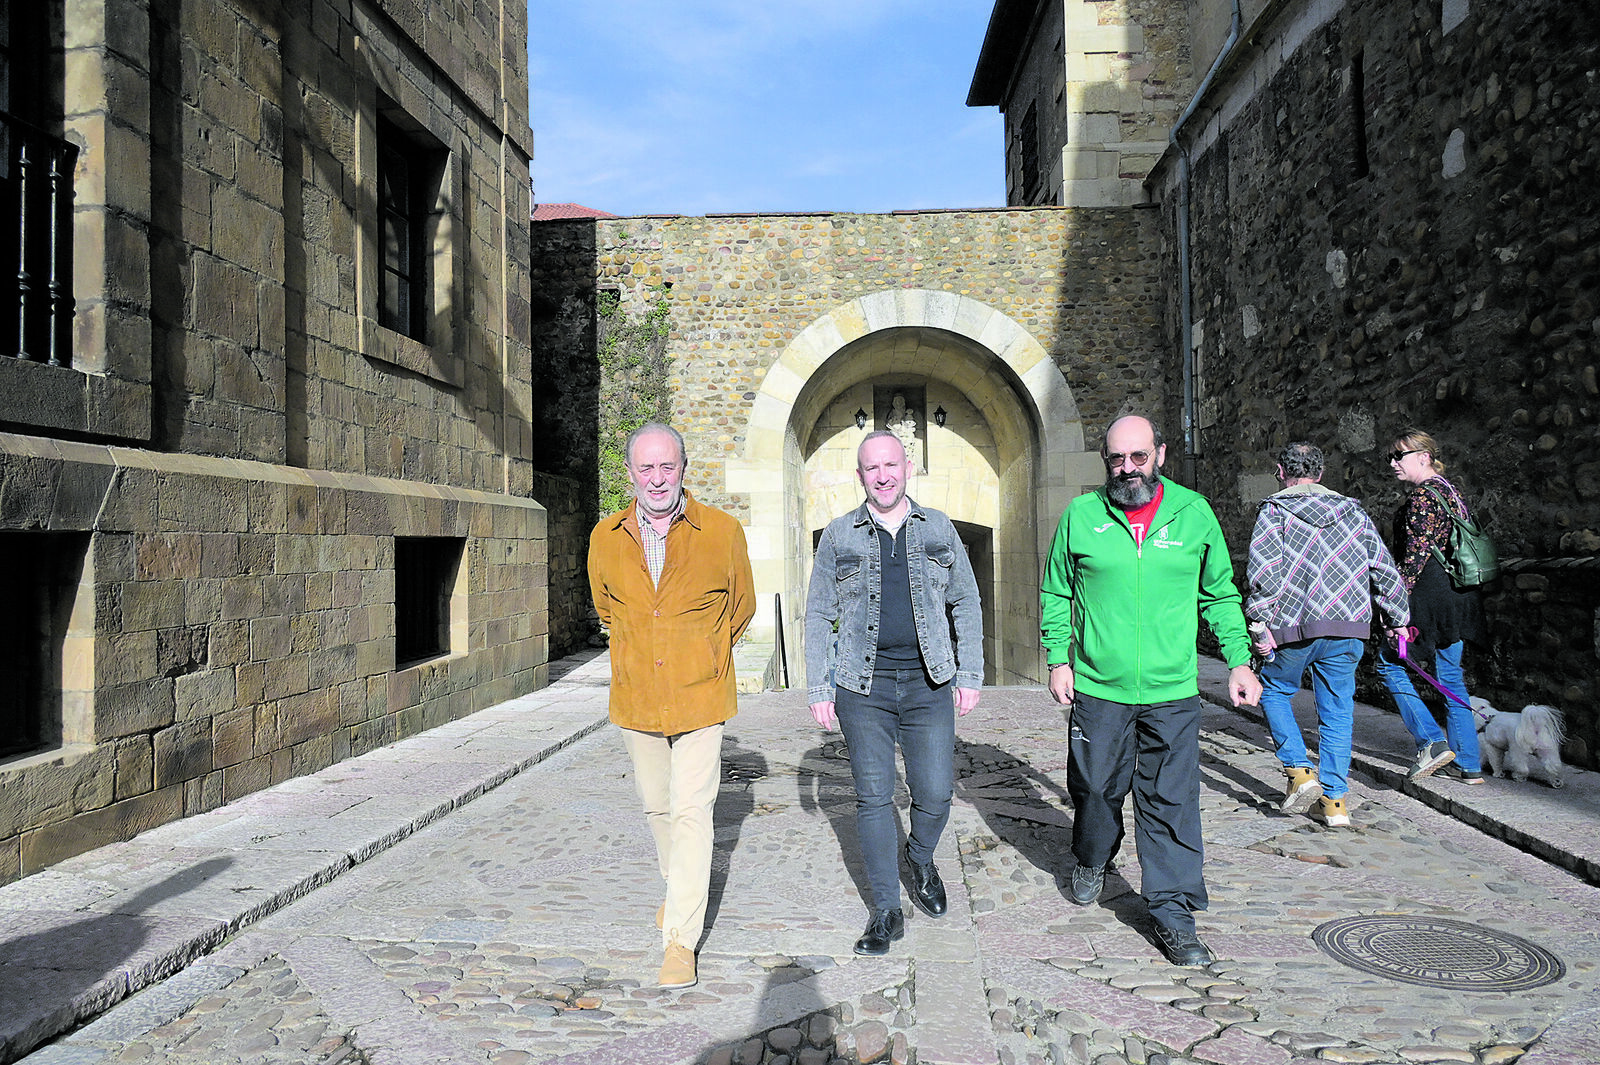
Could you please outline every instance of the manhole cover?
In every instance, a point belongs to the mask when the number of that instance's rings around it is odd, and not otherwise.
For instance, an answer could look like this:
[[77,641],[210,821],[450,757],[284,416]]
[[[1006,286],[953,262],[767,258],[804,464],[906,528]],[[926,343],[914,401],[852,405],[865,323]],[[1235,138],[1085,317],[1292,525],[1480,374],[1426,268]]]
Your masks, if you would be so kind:
[[1549,951],[1512,934],[1464,922],[1435,918],[1421,919],[1398,916],[1365,915],[1337,919],[1318,926],[1311,935],[1318,947],[1335,960],[1361,971],[1407,983],[1469,991],[1503,992],[1531,989],[1559,980],[1565,973],[1564,963]]

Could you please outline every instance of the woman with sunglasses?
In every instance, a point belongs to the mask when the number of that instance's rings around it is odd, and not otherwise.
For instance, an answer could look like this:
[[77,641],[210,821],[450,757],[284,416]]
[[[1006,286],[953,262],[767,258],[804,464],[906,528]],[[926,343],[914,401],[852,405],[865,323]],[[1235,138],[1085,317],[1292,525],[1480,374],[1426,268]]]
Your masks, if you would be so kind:
[[1409,428],[1398,437],[1388,458],[1395,477],[1412,488],[1396,519],[1394,554],[1410,597],[1411,621],[1422,647],[1432,646],[1437,680],[1460,699],[1447,699],[1446,727],[1443,731],[1419,696],[1395,648],[1382,643],[1376,666],[1419,750],[1407,776],[1417,780],[1437,771],[1471,785],[1483,783],[1478,738],[1461,667],[1465,641],[1481,643],[1483,636],[1482,608],[1478,591],[1456,589],[1433,551],[1446,553],[1452,525],[1451,514],[1470,516],[1462,494],[1443,476],[1444,464],[1437,459],[1438,443],[1426,432]]

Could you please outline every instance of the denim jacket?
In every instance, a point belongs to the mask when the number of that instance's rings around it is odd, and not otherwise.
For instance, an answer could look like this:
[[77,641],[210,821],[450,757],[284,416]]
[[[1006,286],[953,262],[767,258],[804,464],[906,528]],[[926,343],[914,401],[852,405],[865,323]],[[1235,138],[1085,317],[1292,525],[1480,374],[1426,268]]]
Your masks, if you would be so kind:
[[[808,594],[805,627],[805,647],[808,702],[834,702],[836,686],[861,694],[870,693],[879,630],[881,575],[879,537],[866,503],[831,522],[823,532],[815,556]],[[979,593],[968,556],[949,518],[940,511],[922,508],[911,500],[905,523],[912,609],[922,661],[932,683],[942,684],[954,679],[958,688],[980,688],[983,676],[982,619]],[[954,649],[947,610],[954,619]]]

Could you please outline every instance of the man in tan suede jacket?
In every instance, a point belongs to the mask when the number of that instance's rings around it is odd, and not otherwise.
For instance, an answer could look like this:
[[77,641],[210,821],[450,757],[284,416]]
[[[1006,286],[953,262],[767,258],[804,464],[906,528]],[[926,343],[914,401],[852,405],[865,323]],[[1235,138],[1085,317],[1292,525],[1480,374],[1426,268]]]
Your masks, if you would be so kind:
[[723,723],[737,711],[732,649],[752,619],[755,606],[751,568],[742,526],[730,515],[694,501],[681,487],[687,457],[680,433],[653,422],[633,431],[626,444],[627,472],[635,490],[635,503],[601,520],[591,533],[588,569],[596,610],[610,631],[611,665],[610,720],[620,728],[634,767],[636,787],[656,843],[660,871],[668,887],[657,917],[665,952],[658,985],[669,989],[696,983],[695,951],[704,928],[712,850],[713,806],[718,792]]

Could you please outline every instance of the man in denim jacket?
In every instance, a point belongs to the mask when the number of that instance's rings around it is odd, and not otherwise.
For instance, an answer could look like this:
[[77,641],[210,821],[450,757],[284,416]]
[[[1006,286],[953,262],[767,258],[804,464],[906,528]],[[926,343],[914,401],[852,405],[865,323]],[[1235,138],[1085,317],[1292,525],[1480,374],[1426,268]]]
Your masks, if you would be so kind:
[[858,833],[873,897],[868,928],[853,948],[857,954],[880,955],[905,934],[899,887],[894,799],[896,741],[902,749],[912,804],[906,852],[915,900],[933,917],[944,914],[948,900],[932,857],[948,818],[953,784],[954,716],[967,714],[978,704],[983,671],[980,597],[970,563],[951,521],[943,513],[918,506],[906,496],[907,460],[903,444],[892,432],[869,433],[858,449],[858,474],[867,495],[864,505],[830,523],[819,541],[809,588],[805,632],[808,696],[813,717],[822,728],[840,727],[846,737],[856,792]]

